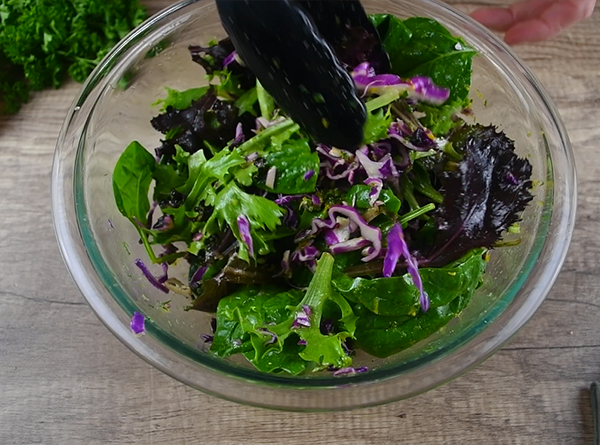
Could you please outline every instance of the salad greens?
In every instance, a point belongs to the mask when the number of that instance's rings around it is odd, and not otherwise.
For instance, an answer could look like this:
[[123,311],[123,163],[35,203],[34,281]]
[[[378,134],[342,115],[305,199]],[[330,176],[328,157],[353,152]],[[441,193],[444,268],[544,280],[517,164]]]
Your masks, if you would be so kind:
[[[532,198],[531,163],[516,156],[514,143],[494,126],[469,125],[457,114],[470,104],[471,61],[476,52],[434,20],[422,18],[401,19],[385,14],[370,17],[391,63],[391,72],[376,72],[373,66],[387,66],[361,41],[354,54],[347,45],[340,49],[339,60],[353,60],[358,65],[345,64],[368,111],[362,146],[353,152],[318,143],[290,119],[250,70],[240,63],[230,39],[190,48],[192,60],[205,68],[210,85],[184,91],[166,90],[167,96],[155,103],[159,113],[150,123],[163,137],[153,156],[137,142],[131,142],[118,161],[112,178],[117,209],[135,225],[152,263],[162,266],[162,275],[154,276],[141,259],[135,263],[158,290],[183,294],[189,298],[189,309],[215,313],[214,333],[202,333],[212,353],[224,357],[240,353],[260,371],[298,375],[327,369],[337,375],[365,372],[365,367],[351,367],[356,349],[378,357],[387,357],[426,339],[461,314],[483,281],[489,250],[513,224]],[[190,268],[186,284],[169,275],[169,265],[185,260]]]

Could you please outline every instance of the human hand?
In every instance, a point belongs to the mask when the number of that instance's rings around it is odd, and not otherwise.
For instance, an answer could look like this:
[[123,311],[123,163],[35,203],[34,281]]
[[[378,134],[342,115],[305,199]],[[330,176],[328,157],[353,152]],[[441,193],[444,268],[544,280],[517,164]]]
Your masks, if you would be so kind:
[[505,33],[504,39],[509,45],[513,45],[526,42],[537,42],[552,38],[568,27],[591,16],[595,6],[596,0],[524,0],[513,4],[506,8],[491,7],[478,9],[471,14],[473,18],[491,29]]

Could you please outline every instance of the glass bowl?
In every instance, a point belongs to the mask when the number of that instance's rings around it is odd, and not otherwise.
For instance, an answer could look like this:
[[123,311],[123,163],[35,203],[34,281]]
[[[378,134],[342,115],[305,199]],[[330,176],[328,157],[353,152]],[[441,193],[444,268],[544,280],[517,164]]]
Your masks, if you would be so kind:
[[[57,144],[53,169],[53,216],[60,249],[73,278],[96,314],[124,344],[158,369],[195,388],[237,402],[278,409],[312,411],[361,407],[408,398],[437,386],[472,368],[496,351],[532,316],[551,288],[566,255],[572,233],[576,203],[576,183],[573,157],[568,138],[557,112],[540,83],[501,41],[469,18],[434,0],[363,1],[368,12],[389,12],[401,17],[424,16],[435,18],[478,50],[474,65],[472,96],[476,120],[483,124],[497,123],[516,143],[519,155],[528,157],[534,168],[534,199],[525,212],[520,235],[508,235],[508,239],[520,237],[519,245],[494,250],[482,285],[466,310],[441,331],[403,352],[386,359],[376,359],[364,354],[355,358],[356,366],[368,365],[369,373],[336,378],[325,372],[303,377],[262,374],[239,358],[222,359],[209,354],[199,335],[210,332],[210,315],[194,311],[184,312],[185,296],[162,294],[151,286],[133,264],[135,258],[147,258],[133,226],[117,211],[112,192],[112,171],[119,156],[133,139],[150,148],[159,145],[159,138],[148,122],[158,112],[149,105],[165,95],[164,86],[179,89],[196,87],[205,82],[200,66],[191,62],[187,47],[224,36],[213,1],[200,0],[182,2],[162,11],[133,31],[102,61],[83,86],[66,119]],[[136,337],[128,327],[134,310],[147,316],[146,335]]]

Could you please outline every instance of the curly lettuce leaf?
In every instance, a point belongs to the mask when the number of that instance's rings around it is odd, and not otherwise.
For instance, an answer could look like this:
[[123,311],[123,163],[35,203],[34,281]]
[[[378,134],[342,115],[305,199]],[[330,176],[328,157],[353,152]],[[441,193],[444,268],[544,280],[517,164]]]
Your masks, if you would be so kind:
[[[217,329],[211,350],[222,357],[241,351],[258,369],[269,372],[288,372],[296,375],[307,369],[320,369],[329,365],[341,368],[351,365],[351,359],[344,350],[341,342],[355,333],[357,319],[348,302],[332,290],[331,283],[334,260],[330,254],[323,254],[318,263],[317,268],[310,285],[304,296],[297,290],[284,291],[269,287],[249,287],[238,291],[220,301],[217,311]],[[340,308],[340,319],[345,330],[336,333],[326,334],[321,333],[320,326],[326,302],[331,302]],[[303,324],[296,323],[300,312],[305,317]]]
[[266,198],[250,194],[240,189],[235,182],[231,181],[215,196],[213,213],[206,223],[203,232],[205,237],[221,231],[228,225],[239,242],[239,257],[249,262],[250,253],[246,242],[238,227],[238,218],[241,214],[248,219],[250,226],[250,232],[253,239],[253,244],[260,246],[257,253],[264,255],[271,250],[260,234],[261,229],[273,232],[281,222],[281,218],[284,213],[282,209],[272,201]]
[[206,86],[205,87],[193,88],[181,91],[166,87],[167,97],[156,100],[151,106],[160,106],[160,111],[165,112],[168,107],[172,107],[177,110],[182,110],[190,107],[192,103],[204,96],[208,91],[210,87]]

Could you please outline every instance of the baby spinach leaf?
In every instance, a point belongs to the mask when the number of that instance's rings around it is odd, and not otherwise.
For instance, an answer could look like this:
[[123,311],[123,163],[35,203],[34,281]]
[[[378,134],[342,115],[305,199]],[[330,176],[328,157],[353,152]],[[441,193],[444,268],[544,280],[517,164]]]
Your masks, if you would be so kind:
[[476,53],[472,48],[468,47],[462,39],[454,36],[438,22],[432,19],[416,17],[401,21],[393,16],[375,18],[385,49],[389,54],[393,73],[403,77],[426,76],[431,78],[436,85],[450,89],[450,96],[449,101],[457,101],[464,103],[467,99],[470,90],[472,59]]
[[[274,186],[272,189],[266,186],[264,178],[257,181],[257,186],[265,190],[271,191],[275,193],[292,194],[312,193],[315,189],[318,175],[320,159],[317,153],[312,151],[306,139],[299,140],[289,140],[282,145],[281,149],[277,150],[269,150],[265,156],[265,161],[267,168],[276,168],[276,177]],[[308,180],[304,176],[310,171],[314,172]]]
[[113,190],[117,207],[122,214],[133,222],[137,227],[136,218],[138,222],[145,222],[150,206],[148,195],[156,164],[154,157],[138,142],[134,141],[127,147],[118,160],[113,173]]
[[[359,209],[367,209],[371,207],[369,200],[370,199],[369,195],[371,191],[371,187],[363,184],[359,184],[352,186],[347,195],[346,200],[350,205]],[[383,205],[386,210],[394,214],[397,214],[401,207],[401,202],[390,189],[384,189],[380,192],[379,201],[383,202]]]
[[219,356],[224,357],[238,353],[244,353],[252,350],[252,345],[250,342],[250,335],[243,331],[242,327],[238,321],[234,319],[228,319],[220,315],[217,309],[217,331],[215,332],[213,342],[209,350]]
[[[345,275],[338,275],[334,278],[333,285],[336,290],[349,300],[363,305],[375,314],[389,316],[416,315],[419,311],[419,292],[413,283],[409,273],[400,276],[373,279],[361,278],[351,279]],[[445,306],[458,296],[474,290],[479,286],[486,264],[482,257],[483,249],[478,249],[471,252],[459,260],[443,268],[420,268],[419,272],[423,281],[423,287],[429,297],[431,308]]]
[[401,200],[389,189],[383,189],[381,193],[379,198],[384,204],[384,208],[390,212],[396,214],[400,211],[401,205]]
[[157,164],[153,173],[153,177],[155,180],[155,185],[153,195],[155,201],[160,202],[164,200],[168,200],[171,196],[172,191],[177,189],[185,184],[187,180],[187,174],[180,173],[174,164]]
[[448,304],[430,309],[425,313],[420,313],[415,316],[399,316],[393,317],[376,315],[364,308],[356,308],[359,316],[356,333],[356,343],[359,348],[372,355],[383,358],[399,352],[408,348],[437,332],[462,312],[471,300],[474,291],[469,291],[457,297]]
[[384,14],[376,14],[370,17],[379,32],[385,50],[389,55],[392,68],[402,66],[403,62],[401,59],[402,50],[408,43],[412,36],[412,32],[403,22],[403,21],[392,15]]

